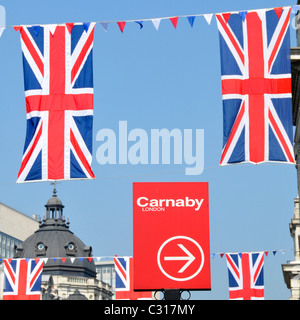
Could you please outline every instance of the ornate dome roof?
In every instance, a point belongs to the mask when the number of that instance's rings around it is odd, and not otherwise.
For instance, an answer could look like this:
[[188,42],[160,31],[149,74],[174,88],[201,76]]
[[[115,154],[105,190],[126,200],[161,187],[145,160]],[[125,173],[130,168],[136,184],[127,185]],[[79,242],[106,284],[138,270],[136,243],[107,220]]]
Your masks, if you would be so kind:
[[56,194],[57,192],[56,193],[56,188],[54,188],[52,197],[50,198],[45,206],[45,207],[60,206],[61,208],[65,208],[64,207],[61,201],[57,196]]
[[[43,269],[43,274],[60,275],[68,275],[90,277],[96,277],[96,268],[92,259],[90,263],[87,259],[76,259],[72,262],[70,258],[74,258],[78,257],[82,258],[87,257],[92,257],[92,248],[86,245],[75,235],[69,229],[69,222],[66,221],[62,213],[64,207],[61,201],[56,194],[56,189],[54,189],[53,196],[48,201],[46,205],[46,217],[40,223],[39,229],[15,249],[15,258],[49,258]],[[60,258],[67,258],[65,261]],[[52,259],[54,258],[59,258],[61,259]]]

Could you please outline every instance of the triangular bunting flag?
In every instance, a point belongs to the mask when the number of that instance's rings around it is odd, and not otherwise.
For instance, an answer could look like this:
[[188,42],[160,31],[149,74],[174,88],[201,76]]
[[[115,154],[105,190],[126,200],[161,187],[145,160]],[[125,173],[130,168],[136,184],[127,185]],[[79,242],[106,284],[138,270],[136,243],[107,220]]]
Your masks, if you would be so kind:
[[279,8],[274,8],[274,10],[278,18],[280,18],[283,8],[281,7],[277,7]]
[[99,261],[101,260],[101,257],[98,257],[96,258],[98,262]]
[[54,263],[57,259],[58,258],[53,258]]
[[73,263],[75,259],[73,256],[72,258],[70,258],[71,263]]
[[175,29],[176,29],[178,20],[178,17],[174,17],[170,18],[170,20],[172,23]]
[[263,21],[263,20],[265,13],[266,10],[265,9],[261,9],[256,11],[261,21]]
[[123,22],[117,22],[118,25],[122,33],[123,33],[126,23],[126,21],[121,21]]
[[74,25],[74,23],[66,23],[66,26],[69,32],[70,33],[71,33]]
[[28,258],[25,259],[27,263],[28,263],[30,259]]
[[138,24],[139,24],[141,30],[143,27],[143,21],[134,21]]
[[104,22],[101,22],[100,24],[103,28],[106,33],[108,28],[108,23]]
[[67,258],[61,258],[62,262],[65,263],[66,259]]
[[83,25],[85,32],[87,32],[89,28],[90,24],[91,23],[83,23]]
[[222,259],[224,255],[224,253],[221,253],[220,256]]
[[211,255],[213,260],[215,256],[215,254],[212,253]]
[[266,251],[264,252],[266,256],[268,255],[268,251]]
[[210,25],[211,23],[212,18],[213,14],[205,14],[203,15],[208,24]]
[[161,20],[162,19],[157,18],[159,19],[152,19],[152,22],[156,30],[158,31]]
[[87,258],[90,263],[93,259],[93,257],[89,257]]
[[295,5],[293,6],[292,7],[292,11],[291,9],[292,13],[297,13],[300,8],[300,5]]
[[40,27],[39,25],[34,25],[36,26],[32,26],[33,29],[36,35],[38,35]]
[[273,251],[273,255],[275,256],[277,252],[278,251]]
[[195,20],[195,16],[191,16],[187,17],[187,18],[189,22],[191,27],[193,27],[194,22]]
[[14,26],[14,30],[16,31],[20,31],[22,28],[22,26]]
[[226,23],[227,23],[230,17],[231,13],[223,13],[222,15]]
[[240,18],[241,16],[242,21],[246,21],[245,20],[247,13],[247,11],[241,11],[240,13],[239,11]]
[[38,263],[40,259],[38,258],[36,258],[34,259],[36,263]]
[[56,29],[57,25],[53,24],[51,25],[49,25],[49,30],[52,36],[54,34]]

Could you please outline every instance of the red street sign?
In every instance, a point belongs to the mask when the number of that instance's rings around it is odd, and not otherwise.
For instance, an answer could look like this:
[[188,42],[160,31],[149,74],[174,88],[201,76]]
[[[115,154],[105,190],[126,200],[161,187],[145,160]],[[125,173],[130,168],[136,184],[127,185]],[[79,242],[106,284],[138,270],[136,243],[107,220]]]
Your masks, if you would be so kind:
[[134,275],[134,290],[143,290],[179,289],[200,290],[211,290],[210,271],[209,219],[209,209],[208,182],[171,182],[141,183],[133,183],[133,237]]

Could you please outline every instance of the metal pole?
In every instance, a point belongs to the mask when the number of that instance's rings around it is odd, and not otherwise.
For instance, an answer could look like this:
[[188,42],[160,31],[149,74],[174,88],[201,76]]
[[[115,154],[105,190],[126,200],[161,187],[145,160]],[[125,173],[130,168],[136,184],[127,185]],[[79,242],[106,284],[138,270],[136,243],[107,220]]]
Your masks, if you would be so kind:
[[167,300],[180,300],[181,298],[181,291],[178,289],[169,289],[164,291],[164,299]]

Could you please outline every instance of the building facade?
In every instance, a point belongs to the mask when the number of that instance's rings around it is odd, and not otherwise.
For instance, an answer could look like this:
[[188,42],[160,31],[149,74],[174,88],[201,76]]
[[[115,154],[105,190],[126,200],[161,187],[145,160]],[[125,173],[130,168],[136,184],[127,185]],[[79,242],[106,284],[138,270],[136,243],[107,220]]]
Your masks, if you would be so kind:
[[[31,228],[26,226],[27,233],[24,232],[25,224],[22,223],[25,218],[22,215],[21,220],[11,214],[6,215],[6,223],[12,229],[6,228],[0,229],[5,234],[20,241],[14,242],[13,253],[13,258],[44,259],[44,263],[42,275],[41,295],[41,299],[46,300],[111,300],[113,296],[111,285],[101,280],[96,278],[96,268],[92,256],[92,248],[84,244],[69,228],[69,221],[66,220],[63,214],[64,207],[61,201],[56,194],[56,189],[54,189],[53,194],[46,204],[46,215],[44,219],[38,222]],[[0,289],[2,294],[3,284],[3,270],[0,279]],[[12,256],[5,256],[2,258],[9,258]]]
[[30,217],[2,203],[0,203],[0,259],[8,258],[12,258],[14,254],[14,247],[20,244],[28,237],[39,228],[39,223],[36,216]]
[[96,271],[97,275],[96,274],[97,279],[111,286],[113,294],[112,299],[115,299],[115,292],[116,274],[115,269],[114,262],[112,259],[108,260],[104,259],[103,261],[99,261],[95,262]]
[[[293,119],[293,125],[295,126],[294,145],[294,150],[296,163],[297,181],[297,196],[294,200],[294,215],[289,225],[290,230],[290,234],[293,239],[294,245],[294,260],[282,265],[282,269],[285,283],[291,291],[291,295],[290,300],[300,300],[300,213],[299,209],[300,181],[300,16],[298,13],[295,17],[295,25],[297,29],[296,33],[297,39],[297,48],[291,48],[291,60],[292,82]],[[298,6],[300,1],[298,0]]]
[[2,260],[6,258],[13,258],[14,254],[14,248],[19,245],[28,237],[39,228],[39,223],[36,216],[30,217],[20,212],[5,204],[1,203],[0,204],[0,260],[0,300],[2,300],[3,284],[3,267]]

